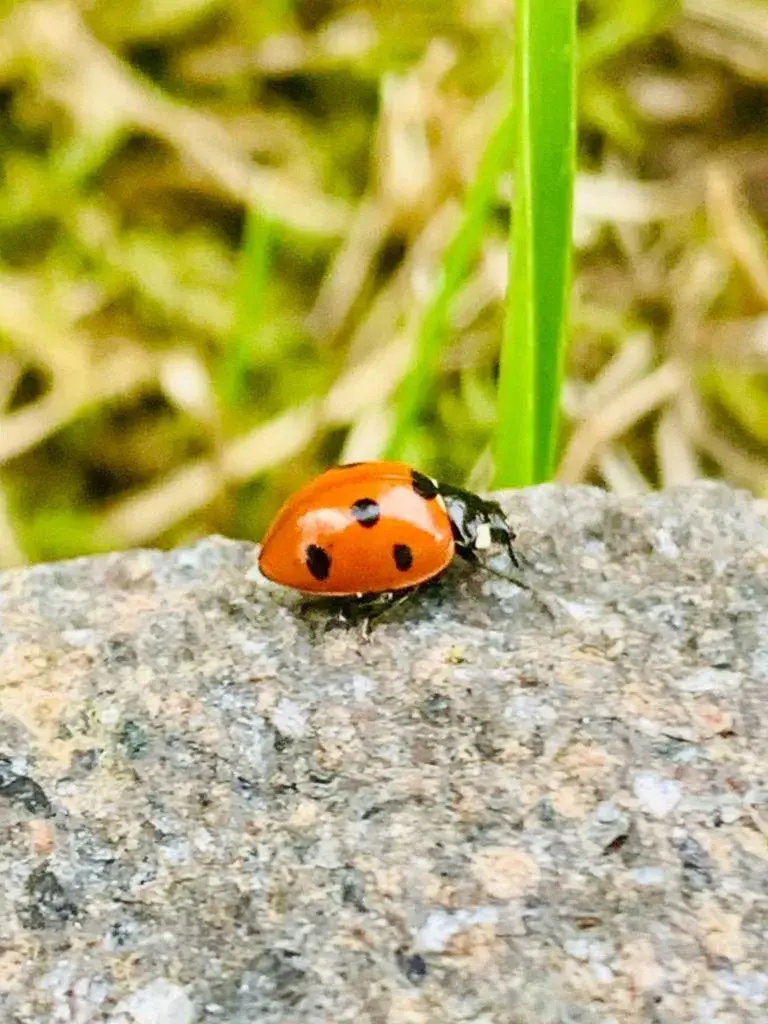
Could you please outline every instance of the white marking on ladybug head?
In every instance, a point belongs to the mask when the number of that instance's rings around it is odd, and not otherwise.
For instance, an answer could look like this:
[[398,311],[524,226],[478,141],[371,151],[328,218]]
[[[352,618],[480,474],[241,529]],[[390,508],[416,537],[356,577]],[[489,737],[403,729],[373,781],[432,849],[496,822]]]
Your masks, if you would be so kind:
[[442,511],[447,513],[446,505],[442,494],[438,493],[436,496],[436,501],[438,505],[442,510]]
[[475,541],[475,547],[479,550],[486,550],[491,546],[492,540],[490,526],[486,523],[482,523],[478,526]]

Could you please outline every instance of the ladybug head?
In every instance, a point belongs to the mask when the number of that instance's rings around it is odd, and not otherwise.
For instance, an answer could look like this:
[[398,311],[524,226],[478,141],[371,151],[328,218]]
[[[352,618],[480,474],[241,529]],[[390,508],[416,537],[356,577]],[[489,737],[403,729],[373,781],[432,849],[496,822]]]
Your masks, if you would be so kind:
[[520,568],[513,546],[515,536],[500,505],[496,502],[484,499],[470,492],[444,485],[440,485],[440,490],[451,524],[457,553],[469,561],[476,561],[478,552],[485,551],[495,544],[499,544],[505,548],[513,565]]

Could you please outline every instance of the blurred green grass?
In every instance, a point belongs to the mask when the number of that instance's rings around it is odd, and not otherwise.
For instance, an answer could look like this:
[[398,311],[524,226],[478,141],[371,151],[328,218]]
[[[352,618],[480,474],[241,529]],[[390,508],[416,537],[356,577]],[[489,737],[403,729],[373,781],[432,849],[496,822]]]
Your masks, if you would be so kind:
[[[0,52],[0,565],[55,558],[139,543],[174,544],[213,530],[258,539],[278,504],[294,487],[335,459],[396,453],[453,482],[489,485],[505,310],[510,174],[487,174],[487,160],[505,163],[492,143],[508,110],[514,12],[507,0],[395,0],[391,3],[275,0],[256,6],[228,0],[134,0],[129,4],[21,0],[3,8]],[[590,0],[579,5],[579,129],[572,322],[564,374],[560,476],[632,491],[711,474],[766,495],[768,225],[768,6],[761,0]]]
[[[440,267],[431,286],[431,294],[419,321],[409,367],[394,402],[394,425],[384,453],[389,458],[412,458],[418,462],[421,453],[412,443],[421,413],[433,402],[440,358],[448,331],[450,309],[464,283],[470,267],[476,259],[480,244],[497,191],[501,174],[509,168],[512,150],[511,138],[514,119],[510,105],[492,132],[464,200],[460,222],[444,252]],[[457,425],[466,417],[458,410]]]

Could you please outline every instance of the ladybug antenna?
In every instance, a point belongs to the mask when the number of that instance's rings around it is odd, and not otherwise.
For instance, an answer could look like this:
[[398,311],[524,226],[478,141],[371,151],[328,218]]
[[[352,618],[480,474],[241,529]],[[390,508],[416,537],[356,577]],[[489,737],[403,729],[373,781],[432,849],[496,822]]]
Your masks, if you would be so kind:
[[[478,561],[478,566],[484,571],[496,577],[513,583],[522,589],[533,593],[533,588],[521,577],[516,574],[507,573],[492,566],[483,561]],[[519,569],[519,563],[515,562],[515,564]]]
[[[477,564],[482,570],[496,577],[513,583],[521,589],[529,593],[539,607],[554,621],[557,617],[548,603],[541,595],[536,588],[532,586],[519,576],[511,574],[505,573],[480,560]],[[510,555],[513,559],[515,566],[520,568],[519,562],[515,559],[510,550]],[[510,540],[510,548],[511,550],[511,538]]]
[[513,540],[514,536],[510,530],[506,536],[506,544],[510,560],[516,569],[521,570],[521,564],[517,556],[513,546]]

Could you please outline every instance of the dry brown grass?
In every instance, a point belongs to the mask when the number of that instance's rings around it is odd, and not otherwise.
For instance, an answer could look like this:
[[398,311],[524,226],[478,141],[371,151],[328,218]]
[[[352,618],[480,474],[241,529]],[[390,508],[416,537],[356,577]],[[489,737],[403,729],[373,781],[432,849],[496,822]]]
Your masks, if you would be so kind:
[[[0,195],[0,565],[149,542],[173,543],[214,529],[257,538],[276,505],[297,482],[335,458],[377,457],[387,436],[392,404],[443,249],[460,219],[464,194],[502,108],[511,16],[502,0],[456,2],[436,20],[432,5],[416,0],[379,4],[333,0],[295,6],[274,0],[256,17],[231,0],[152,5],[62,0],[28,0],[13,5],[0,28],[4,172]],[[768,5],[757,0],[688,0],[650,20],[646,1],[594,2],[585,8],[573,333],[563,405],[567,423],[559,479],[595,481],[628,493],[714,475],[768,496]],[[435,407],[413,443],[413,459],[457,480],[485,481],[505,270],[505,220],[511,186],[501,180],[498,207],[472,272],[454,301]],[[268,285],[248,333],[239,404],[223,402],[219,381],[243,354],[234,344],[243,215],[249,206],[270,220],[272,252]]]

